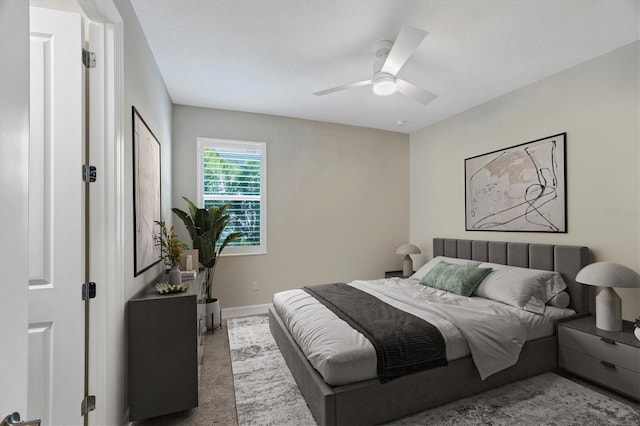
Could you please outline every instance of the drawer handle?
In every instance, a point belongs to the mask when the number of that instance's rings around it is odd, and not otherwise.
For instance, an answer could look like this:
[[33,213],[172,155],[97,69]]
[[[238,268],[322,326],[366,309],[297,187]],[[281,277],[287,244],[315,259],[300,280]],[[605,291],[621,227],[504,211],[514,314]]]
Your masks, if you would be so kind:
[[602,360],[599,362],[604,366],[608,368],[610,368],[615,369],[615,365],[609,362]]
[[601,337],[601,341],[602,341],[609,344],[616,345],[616,342],[613,340],[605,337]]

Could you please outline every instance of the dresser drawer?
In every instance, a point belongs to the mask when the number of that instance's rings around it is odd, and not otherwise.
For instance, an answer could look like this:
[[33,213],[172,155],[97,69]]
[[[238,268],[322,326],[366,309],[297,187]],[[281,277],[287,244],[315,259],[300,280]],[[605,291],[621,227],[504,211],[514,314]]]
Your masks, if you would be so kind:
[[603,360],[624,368],[627,370],[640,374],[640,349],[618,342],[607,343],[599,336],[582,332],[577,330],[566,327],[558,327],[558,339],[559,345],[589,356],[599,360]]
[[640,399],[640,374],[631,371],[617,365],[609,366],[603,365],[600,360],[561,346],[559,349],[559,366],[569,371],[581,376],[599,383],[636,399]]

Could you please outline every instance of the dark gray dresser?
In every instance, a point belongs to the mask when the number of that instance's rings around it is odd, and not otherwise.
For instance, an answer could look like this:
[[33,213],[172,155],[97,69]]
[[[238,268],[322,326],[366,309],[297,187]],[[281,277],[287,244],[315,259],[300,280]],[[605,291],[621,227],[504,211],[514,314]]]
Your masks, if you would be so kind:
[[625,321],[622,332],[610,332],[596,329],[594,315],[563,321],[558,323],[559,366],[575,374],[640,401],[640,342],[634,337],[632,324]]
[[129,417],[131,421],[152,417],[196,407],[198,403],[198,391],[199,369],[202,361],[204,329],[206,330],[204,305],[201,301],[201,287],[203,276],[202,272],[195,280],[183,281],[190,284],[190,288],[185,292],[160,295],[155,292],[155,282],[168,282],[166,275],[160,276],[127,302],[128,354],[128,389]]

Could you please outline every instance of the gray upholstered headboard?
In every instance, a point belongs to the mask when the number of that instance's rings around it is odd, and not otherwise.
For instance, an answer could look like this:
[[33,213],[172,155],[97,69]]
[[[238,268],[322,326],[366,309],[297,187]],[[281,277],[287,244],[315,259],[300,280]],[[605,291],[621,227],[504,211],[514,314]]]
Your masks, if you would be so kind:
[[589,291],[588,286],[577,283],[575,277],[580,269],[589,264],[588,247],[521,243],[485,241],[433,238],[433,256],[444,256],[482,261],[535,269],[552,270],[561,273],[567,284],[571,299],[570,307],[579,313],[589,311]]

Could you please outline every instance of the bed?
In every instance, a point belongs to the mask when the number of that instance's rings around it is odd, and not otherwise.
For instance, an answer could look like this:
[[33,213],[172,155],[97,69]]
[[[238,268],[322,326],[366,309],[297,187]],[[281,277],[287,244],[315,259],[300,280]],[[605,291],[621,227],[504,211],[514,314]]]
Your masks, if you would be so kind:
[[[557,345],[555,335],[528,340],[523,346],[514,365],[489,375],[483,381],[471,355],[450,360],[447,366],[430,369],[403,376],[384,383],[374,378],[330,385],[307,358],[276,309],[272,307],[269,312],[270,329],[317,423],[323,425],[379,424],[499,386],[554,369],[557,365]],[[518,267],[560,272],[566,284],[570,299],[569,307],[577,313],[588,312],[588,289],[575,281],[575,274],[588,263],[588,251],[587,247],[520,243],[496,242],[434,238],[433,243],[433,256],[443,256]]]

